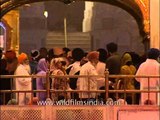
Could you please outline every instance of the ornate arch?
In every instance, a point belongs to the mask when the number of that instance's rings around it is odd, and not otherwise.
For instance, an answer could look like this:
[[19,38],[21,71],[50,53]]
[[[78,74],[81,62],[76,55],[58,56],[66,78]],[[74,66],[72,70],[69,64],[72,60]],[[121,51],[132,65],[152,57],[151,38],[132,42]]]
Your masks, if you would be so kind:
[[[143,4],[143,0],[135,0],[139,2],[135,2],[134,0],[89,0],[92,2],[101,2],[106,3],[117,6],[125,10],[134,17],[139,27],[139,31],[142,37],[146,36],[146,33],[144,29],[145,25],[144,27],[144,19],[143,10],[139,6]],[[1,10],[1,12],[0,17],[2,18],[6,13],[15,8],[21,6],[25,4],[28,4],[36,2],[51,1],[58,1],[62,2],[66,4],[69,4],[73,2],[73,0],[0,0]],[[74,0],[75,2],[82,1],[86,1],[84,0]]]
[[[3,19],[2,18],[0,22],[2,22],[2,24],[3,24],[5,28],[5,33],[6,31],[5,35],[6,33],[5,39],[6,45],[5,49],[10,49],[11,45],[11,30],[12,30],[8,23]],[[6,43],[6,41],[7,41],[7,42]]]

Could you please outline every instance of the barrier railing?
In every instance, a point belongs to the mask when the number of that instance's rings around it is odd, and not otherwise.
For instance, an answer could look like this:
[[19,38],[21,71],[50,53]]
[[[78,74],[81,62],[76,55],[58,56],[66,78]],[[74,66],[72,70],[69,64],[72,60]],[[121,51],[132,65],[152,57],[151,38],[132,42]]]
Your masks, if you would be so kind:
[[[76,92],[80,94],[84,92],[86,93],[90,93],[88,95],[91,93],[97,93],[95,94],[104,93],[105,95],[105,100],[106,100],[110,97],[109,94],[112,93],[116,93],[115,98],[118,99],[119,94],[123,93],[124,95],[124,100],[126,100],[126,94],[130,93],[132,94],[132,98],[133,102],[131,103],[134,103],[133,96],[133,94],[138,93],[148,93],[148,98],[150,101],[150,93],[160,93],[160,89],[158,90],[151,90],[150,87],[149,87],[145,90],[138,90],[132,89],[134,90],[129,90],[124,87],[125,88],[121,90],[116,88],[116,86],[114,90],[110,90],[109,87],[109,79],[112,78],[125,80],[122,78],[130,78],[135,79],[139,77],[140,78],[147,78],[148,80],[148,86],[151,86],[150,85],[150,78],[160,78],[160,76],[142,75],[144,76],[126,75],[109,75],[108,71],[107,73],[106,71],[104,75],[69,75],[58,76],[60,75],[50,75],[49,70],[45,76],[35,75],[26,76],[22,75],[0,75],[0,78],[8,78],[12,79],[17,78],[24,78],[28,77],[33,79],[32,80],[32,83],[34,79],[33,78],[36,78],[41,77],[46,78],[46,89],[42,90],[33,90],[33,88],[30,90],[15,90],[13,87],[13,80],[10,81],[12,81],[11,85],[12,89],[10,90],[0,90],[0,93],[3,98],[2,100],[5,101],[5,94],[7,93],[11,93],[11,99],[13,98],[13,94],[16,93],[18,93],[19,96],[19,93],[25,93],[26,96],[26,93],[31,93],[32,97],[31,98],[31,105],[33,102],[34,93],[42,92],[46,92],[47,96],[47,98],[51,98],[51,94],[54,93],[60,93],[62,92],[67,93],[71,93]],[[88,79],[88,90],[66,90],[68,89],[63,90],[59,90],[51,89],[50,82],[51,82],[50,79],[55,78],[78,78],[83,77],[87,77]],[[92,77],[101,77],[105,78],[104,88],[106,88],[103,90],[90,90],[90,83],[89,78]],[[124,86],[126,86],[126,82],[124,82]],[[67,86],[67,83],[65,83],[65,86]],[[4,102],[3,103],[4,105]]]

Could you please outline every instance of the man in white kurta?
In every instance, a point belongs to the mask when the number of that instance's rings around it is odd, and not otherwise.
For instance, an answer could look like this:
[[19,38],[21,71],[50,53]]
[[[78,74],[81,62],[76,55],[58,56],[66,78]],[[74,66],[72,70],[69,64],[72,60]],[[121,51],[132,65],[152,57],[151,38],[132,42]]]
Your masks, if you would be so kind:
[[[31,90],[31,78],[27,77],[25,78],[16,78],[14,79],[15,85],[15,89],[18,90]],[[18,94],[16,94],[16,100],[17,100],[19,105],[24,105],[29,103],[31,99],[31,93],[27,92],[26,94],[21,92]],[[15,75],[26,75],[26,76],[30,74],[28,72],[22,64],[19,64],[14,74]]]
[[[140,82],[140,86],[141,90],[148,90],[148,88],[151,90],[157,90],[157,89],[159,86],[160,78],[158,76],[160,75],[160,65],[156,59],[158,58],[159,54],[159,50],[157,49],[151,48],[153,49],[150,49],[148,53],[148,57],[146,61],[145,62],[141,64],[136,74],[137,75],[155,76],[156,76],[158,77],[143,78],[141,78],[139,77],[135,79]],[[147,100],[150,100],[151,102],[151,104],[158,104],[158,94],[156,93],[141,93],[141,104],[144,105]],[[149,79],[149,83],[148,81]]]
[[[85,77],[80,77],[77,82],[79,90],[97,90],[97,84],[96,77],[89,77],[91,78]],[[95,67],[90,63],[92,62],[87,62],[87,63],[83,65],[80,71],[80,75],[98,75],[96,70]],[[81,98],[95,98],[96,94],[95,93],[81,92],[83,93],[78,96]]]
[[[97,51],[93,51],[89,53],[88,53],[87,57],[89,61],[82,66],[80,71],[80,75],[98,75],[97,71],[96,70],[96,66],[99,60],[98,61],[99,57],[99,53]],[[77,83],[78,89],[81,90],[87,90],[85,91],[93,90],[97,90],[98,88],[98,84],[97,84],[101,78],[96,77],[98,76],[93,77],[94,76],[90,77],[79,77]],[[94,98],[96,97],[96,93],[94,92],[83,92],[79,94],[79,97],[83,99]]]
[[[18,60],[15,53],[14,51],[10,51],[9,53],[7,53],[6,61],[7,61],[6,71],[7,69],[9,73],[14,73],[14,75],[29,75],[29,74],[24,65],[18,63]],[[24,78],[17,77],[15,79],[14,77],[13,84],[13,88],[11,89],[20,90],[31,90],[31,78],[25,77],[27,78],[22,77]],[[15,95],[17,101],[19,105],[23,105],[28,104],[29,101],[30,103],[31,97],[31,93],[28,93],[27,91],[26,95],[23,91],[23,93],[21,92],[18,93],[20,94],[16,93],[16,97]],[[15,55],[13,55],[14,53]]]

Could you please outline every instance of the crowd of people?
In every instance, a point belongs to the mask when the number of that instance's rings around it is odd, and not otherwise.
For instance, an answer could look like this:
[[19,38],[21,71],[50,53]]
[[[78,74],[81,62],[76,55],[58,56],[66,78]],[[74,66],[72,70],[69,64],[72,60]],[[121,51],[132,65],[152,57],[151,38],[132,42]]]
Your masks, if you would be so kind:
[[[99,48],[95,51],[91,51],[87,52],[80,48],[74,48],[72,51],[68,48],[62,48],[56,47],[48,50],[44,47],[37,50],[32,50],[30,56],[25,53],[21,53],[17,56],[14,50],[8,50],[4,53],[4,57],[1,49],[0,53],[1,57],[0,63],[1,67],[0,75],[30,75],[45,76],[48,72],[51,76],[58,75],[62,76],[65,75],[104,75],[107,68],[110,75],[149,75],[153,76],[155,75],[160,76],[160,64],[159,60],[160,54],[160,50],[154,48],[148,49],[146,56],[140,56],[134,52],[126,52],[121,56],[117,53],[118,47],[116,43],[112,42],[106,45],[106,49]],[[56,101],[64,99],[74,99],[86,101],[86,100],[91,99],[105,100],[105,93],[87,92],[70,92],[68,93],[62,91],[68,90],[82,90],[86,91],[91,90],[104,90],[106,86],[105,85],[105,77],[92,76],[94,77],[79,77],[75,78],[57,77],[50,77],[50,89],[54,91],[55,90],[63,90],[60,92],[50,92],[50,99]],[[28,77],[14,77],[13,79],[7,78],[1,78],[0,83],[0,90],[18,90],[22,92],[12,93],[0,93],[0,104],[14,104],[23,105],[30,104],[31,100],[31,97],[36,97],[39,101],[44,101],[48,98],[46,92],[37,92],[36,94],[32,94],[29,92],[24,92],[22,91],[39,90],[46,90],[47,84],[46,77],[38,77],[34,78]],[[151,78],[141,77],[131,78],[128,77],[124,78],[109,78],[109,90],[133,90],[137,89],[146,90],[148,89],[155,90],[160,86],[160,77],[155,77]],[[118,99],[125,99],[128,104],[157,104],[157,93],[141,93],[141,97],[139,93],[118,93],[118,97],[115,93],[109,93],[109,97],[114,101]]]

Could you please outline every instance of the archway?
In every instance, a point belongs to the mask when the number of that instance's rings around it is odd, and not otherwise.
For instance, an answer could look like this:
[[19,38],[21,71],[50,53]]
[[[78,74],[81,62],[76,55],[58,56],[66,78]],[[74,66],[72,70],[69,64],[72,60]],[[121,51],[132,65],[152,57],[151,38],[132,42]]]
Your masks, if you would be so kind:
[[[107,1],[103,0],[93,0],[93,2],[98,2],[96,1],[100,2],[105,3],[112,5],[117,6],[123,9],[128,12],[128,13],[134,17],[138,25],[140,36],[141,34],[142,38],[145,38],[146,34],[144,30],[144,26],[143,21],[144,23],[142,11],[141,10],[135,1],[131,0],[116,1],[106,0]],[[38,0],[34,1],[30,0],[23,0],[17,1],[7,0],[3,0],[5,1],[1,1],[2,10],[1,11],[1,18],[9,11],[17,7],[22,5],[36,2],[41,2],[45,0]],[[74,2],[72,1],[67,0],[61,1],[63,0],[57,0],[66,4],[70,4],[68,3]],[[83,0],[78,0],[75,2],[81,1],[85,1]],[[49,1],[55,1],[53,0],[46,0]]]
[[[139,27],[140,34],[143,36],[145,36],[145,34],[143,22],[143,17],[141,9],[139,7],[135,1],[131,0],[122,0],[124,1],[115,0],[117,1],[113,0],[91,0],[91,2],[101,2],[117,6],[125,10],[135,18]],[[1,8],[1,12],[0,17],[1,18],[8,12],[13,9],[23,5],[26,4],[37,2],[48,1],[55,1],[53,0],[4,0],[0,1]],[[72,0],[56,0],[62,2],[66,4],[69,4],[74,1]],[[75,2],[82,1],[86,1],[84,0],[75,0]]]

